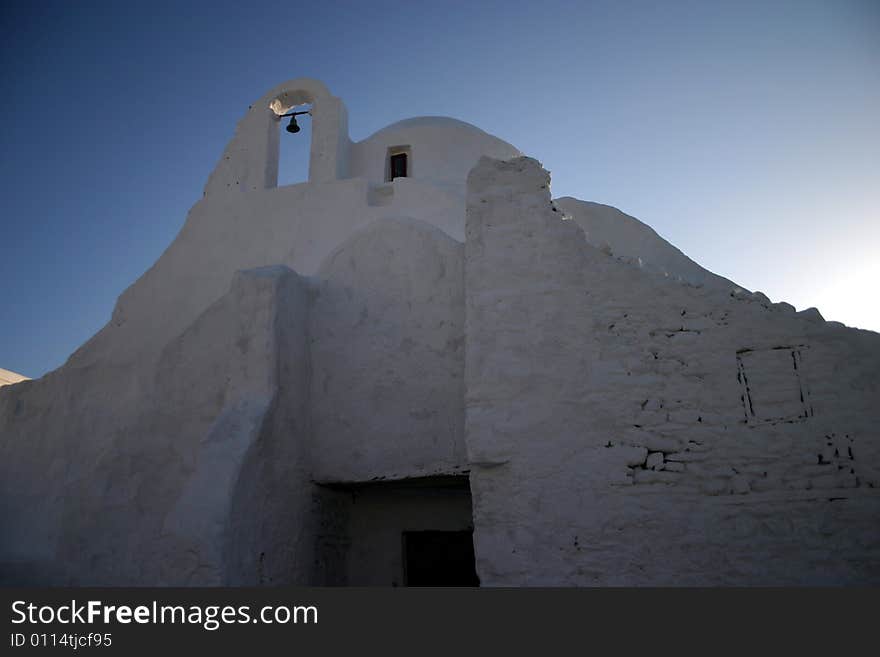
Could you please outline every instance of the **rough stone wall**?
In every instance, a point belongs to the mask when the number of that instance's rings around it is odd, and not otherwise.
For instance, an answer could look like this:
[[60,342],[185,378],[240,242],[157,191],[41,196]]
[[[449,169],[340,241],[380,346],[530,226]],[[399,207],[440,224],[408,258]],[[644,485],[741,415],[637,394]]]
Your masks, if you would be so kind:
[[388,218],[373,223],[333,252],[317,275],[310,331],[313,435],[312,450],[314,478],[319,481],[363,481],[453,473],[466,468],[463,437],[464,302],[462,245],[431,225],[407,218]]
[[690,286],[639,269],[587,244],[580,229],[552,209],[547,175],[534,160],[522,159],[505,162],[484,159],[470,174],[465,258],[466,312],[466,442],[472,469],[478,572],[486,585],[857,584],[880,583],[880,439],[878,435],[880,376],[880,335],[824,322],[816,313],[796,313],[786,304],[770,304],[763,296]]

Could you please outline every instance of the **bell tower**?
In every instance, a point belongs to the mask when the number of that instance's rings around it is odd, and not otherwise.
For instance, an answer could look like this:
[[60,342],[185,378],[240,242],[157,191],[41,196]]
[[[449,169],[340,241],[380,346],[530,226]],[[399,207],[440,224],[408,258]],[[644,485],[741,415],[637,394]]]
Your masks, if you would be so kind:
[[[252,105],[237,125],[235,133],[207,182],[204,191],[204,196],[216,196],[229,193],[257,191],[277,187],[281,115],[301,110],[304,105],[311,104],[312,138],[309,161],[309,182],[320,183],[348,178],[351,143],[348,133],[347,109],[341,99],[333,96],[322,82],[308,78],[298,78],[277,86]],[[286,138],[296,138],[295,134],[284,134]]]

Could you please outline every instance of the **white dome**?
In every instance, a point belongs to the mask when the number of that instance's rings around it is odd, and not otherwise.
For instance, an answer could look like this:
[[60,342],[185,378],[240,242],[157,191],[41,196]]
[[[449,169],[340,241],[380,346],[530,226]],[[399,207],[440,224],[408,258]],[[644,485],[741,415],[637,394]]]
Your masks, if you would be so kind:
[[472,124],[451,117],[439,116],[421,116],[401,120],[382,128],[363,141],[368,141],[384,133],[402,129],[419,128],[437,128],[461,131],[466,131],[470,134],[477,133],[488,137],[494,140],[501,141]]
[[520,151],[513,146],[468,123],[449,117],[427,116],[407,119],[391,124],[352,146],[350,176],[355,177],[364,177],[377,184],[387,181],[389,149],[405,149],[408,155],[408,177],[443,185],[464,185],[469,171],[483,155],[499,159],[508,159],[522,155]]

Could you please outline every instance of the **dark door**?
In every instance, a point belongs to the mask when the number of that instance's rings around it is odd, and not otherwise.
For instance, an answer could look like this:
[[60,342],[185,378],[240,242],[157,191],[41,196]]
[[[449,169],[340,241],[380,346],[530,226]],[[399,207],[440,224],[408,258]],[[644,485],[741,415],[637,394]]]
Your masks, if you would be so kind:
[[476,573],[472,529],[463,531],[412,531],[403,533],[405,581],[407,586],[479,586],[479,579]]

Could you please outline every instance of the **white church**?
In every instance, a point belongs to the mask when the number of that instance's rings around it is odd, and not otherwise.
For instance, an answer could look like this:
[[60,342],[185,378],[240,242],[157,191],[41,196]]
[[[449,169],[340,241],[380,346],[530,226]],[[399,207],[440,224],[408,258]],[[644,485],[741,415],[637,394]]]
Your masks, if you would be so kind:
[[[880,585],[880,334],[825,321],[816,309],[799,312],[707,271],[637,220],[605,205],[550,196],[549,173],[514,147],[465,122],[428,116],[394,123],[358,143],[349,139],[346,106],[320,82],[302,78],[280,85],[249,107],[176,239],[149,270],[120,296],[109,322],[57,371],[0,387],[0,585],[479,585],[483,586],[734,585]],[[309,182],[278,187],[279,140],[311,121]]]

